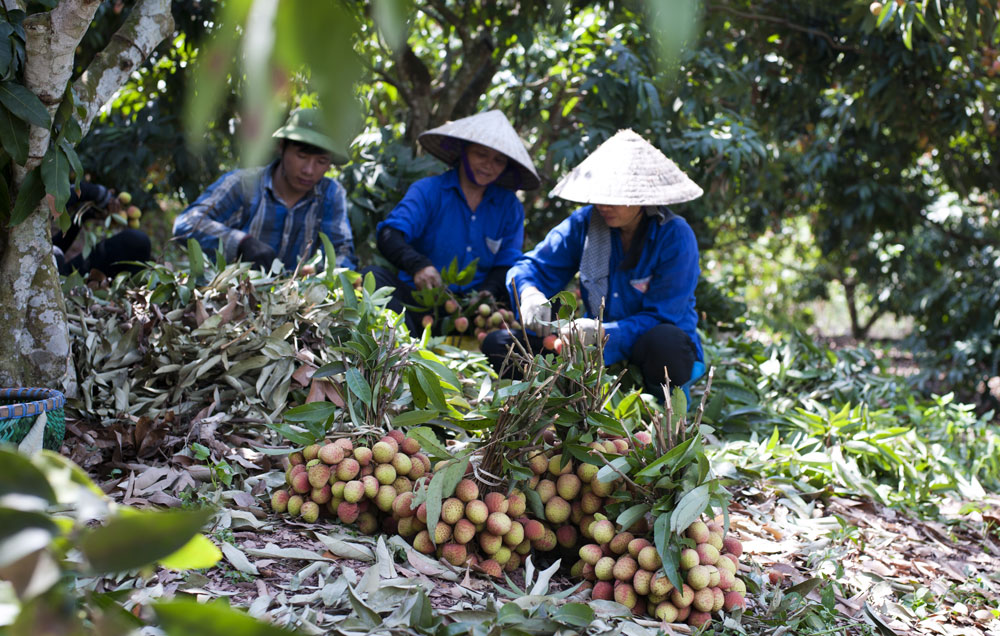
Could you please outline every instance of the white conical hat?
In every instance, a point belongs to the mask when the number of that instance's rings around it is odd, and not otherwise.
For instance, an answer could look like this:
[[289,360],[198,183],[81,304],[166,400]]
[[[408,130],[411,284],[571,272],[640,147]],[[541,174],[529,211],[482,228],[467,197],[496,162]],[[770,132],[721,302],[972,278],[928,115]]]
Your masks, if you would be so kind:
[[524,145],[504,114],[495,109],[449,122],[436,128],[423,132],[418,139],[422,146],[429,152],[450,165],[458,160],[465,142],[470,142],[486,146],[507,156],[513,163],[514,170],[506,170],[495,183],[516,190],[531,190],[540,186],[540,180]]
[[631,129],[620,131],[606,141],[559,181],[550,194],[573,202],[613,205],[637,205],[641,206],[668,205],[692,200],[701,196],[704,191],[660,151]]

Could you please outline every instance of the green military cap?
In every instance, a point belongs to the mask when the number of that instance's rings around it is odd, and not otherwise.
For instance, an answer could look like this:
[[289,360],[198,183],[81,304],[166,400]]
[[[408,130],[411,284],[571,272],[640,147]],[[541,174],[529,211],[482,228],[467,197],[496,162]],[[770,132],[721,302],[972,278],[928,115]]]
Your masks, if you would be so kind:
[[337,144],[326,132],[322,120],[322,114],[317,109],[300,108],[292,111],[284,125],[273,133],[272,137],[287,139],[315,146],[331,153],[333,162],[337,164],[343,164],[349,161],[346,150],[341,144]]

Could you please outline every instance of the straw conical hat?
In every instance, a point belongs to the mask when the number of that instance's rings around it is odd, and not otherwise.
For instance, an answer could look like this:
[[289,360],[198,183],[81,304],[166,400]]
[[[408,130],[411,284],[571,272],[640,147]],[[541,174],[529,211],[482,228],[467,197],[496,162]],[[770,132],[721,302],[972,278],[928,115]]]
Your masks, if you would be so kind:
[[485,146],[504,154],[513,162],[515,170],[505,171],[496,183],[508,188],[518,190],[531,190],[540,186],[540,180],[524,145],[504,114],[496,110],[491,110],[454,121],[424,132],[418,138],[422,146],[429,152],[450,165],[458,159],[463,147],[463,142],[471,142]]
[[664,154],[631,129],[620,131],[602,144],[583,161],[559,181],[550,194],[574,202],[613,205],[636,205],[645,206],[673,204],[697,199],[704,191],[689,178]]

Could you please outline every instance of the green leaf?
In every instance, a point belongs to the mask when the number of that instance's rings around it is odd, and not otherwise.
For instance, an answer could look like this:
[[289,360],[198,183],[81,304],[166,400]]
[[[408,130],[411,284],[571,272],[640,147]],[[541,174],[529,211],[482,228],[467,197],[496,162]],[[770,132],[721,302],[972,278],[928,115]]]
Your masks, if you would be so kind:
[[443,486],[445,479],[444,470],[434,473],[427,488],[423,502],[426,507],[427,525],[432,542],[434,539],[434,534],[433,530],[440,518],[440,514],[443,498]]
[[4,78],[9,77],[14,69],[11,68],[14,58],[12,49],[10,45],[9,38],[15,32],[13,27],[8,21],[0,22],[0,77]]
[[650,506],[647,504],[637,504],[630,507],[619,515],[616,520],[616,523],[626,530],[632,526],[637,521],[642,518],[644,514],[650,510]]
[[51,145],[41,162],[41,174],[47,193],[54,195],[56,212],[64,212],[70,196],[70,163],[58,145]]
[[154,603],[153,607],[158,619],[159,626],[169,636],[232,636],[236,634],[240,636],[289,636],[297,632],[285,630],[265,621],[259,621],[241,611],[231,608],[222,598],[204,604],[191,600],[177,600]]
[[325,401],[317,401],[291,408],[284,413],[284,419],[290,422],[302,423],[325,424],[332,418],[337,411],[338,407],[333,403]]
[[372,13],[379,30],[385,39],[389,49],[395,51],[406,42],[407,26],[407,19],[413,12],[412,0],[374,0]]
[[344,373],[347,368],[346,363],[338,360],[322,366],[315,371],[312,377],[314,379],[320,379]]
[[120,572],[148,565],[169,556],[187,544],[194,535],[200,531],[214,513],[212,509],[206,508],[201,510],[156,512],[144,511],[129,511],[109,520],[106,525],[87,532],[80,540],[80,547],[94,571],[100,573]]
[[609,464],[602,467],[598,472],[595,478],[599,481],[605,483],[613,481],[620,478],[619,472],[628,474],[629,462],[629,457],[622,456],[614,459]]
[[348,276],[342,272],[339,276],[344,299],[344,303],[347,308],[357,310],[359,306],[357,296],[352,283]]
[[636,477],[655,477],[663,473],[661,469],[665,466],[669,468],[668,473],[672,473],[687,464],[685,455],[698,438],[692,437],[673,448],[668,452],[635,474]]
[[45,513],[0,508],[0,567],[5,567],[32,553],[45,548],[58,533],[58,527]]
[[[401,428],[421,425],[437,417],[439,413],[435,410],[429,410],[418,409],[403,412],[395,416],[392,421],[393,428]],[[413,431],[409,431],[408,434],[413,435]],[[422,444],[424,440],[420,440]]]
[[29,125],[22,120],[15,117],[5,108],[0,107],[0,142],[5,150],[18,165],[24,165],[28,159],[29,141]]
[[670,528],[673,533],[680,534],[702,515],[709,503],[709,484],[704,484],[695,488],[683,495],[670,516]]
[[814,589],[823,583],[823,578],[813,577],[792,586],[785,590],[785,595],[793,594],[798,594],[804,598],[810,594]]
[[[45,504],[55,503],[56,495],[43,472],[37,467],[23,454],[0,448],[0,501],[4,507],[24,509],[29,508],[38,509],[43,508]],[[37,498],[36,502],[24,502],[23,496]],[[8,495],[18,495],[14,498],[5,499]]]
[[37,208],[45,193],[45,189],[38,167],[27,174],[19,189],[9,223],[11,227],[18,225],[29,217]]
[[[210,42],[201,46],[194,66],[191,70],[191,84],[184,110],[184,129],[189,144],[194,148],[194,152],[203,147],[207,138],[206,132],[221,109],[220,105],[233,89],[228,78],[233,69],[239,45],[237,28],[214,29],[214,36]],[[221,24],[232,25],[243,24],[250,2],[229,2],[224,5],[223,15],[219,16]]]
[[78,187],[79,183],[83,177],[84,171],[82,164],[76,151],[72,144],[64,138],[60,137],[57,143],[63,152],[69,162],[74,178],[71,180],[73,187]]
[[671,538],[669,514],[661,513],[656,518],[654,525],[654,543],[661,559],[664,572],[675,588],[680,589],[684,586],[679,567],[679,555]]
[[419,385],[431,403],[439,412],[446,413],[450,411],[443,392],[441,386],[439,378],[431,371],[423,367],[419,367],[414,369]]
[[160,564],[168,569],[179,570],[204,569],[214,566],[222,557],[222,551],[203,534],[195,534],[187,544],[169,556],[159,560]]
[[[416,439],[420,444],[422,451],[426,453],[432,458],[443,459],[451,457],[452,453],[442,445],[433,429],[426,427],[416,427],[407,431],[407,435]],[[434,413],[434,411],[421,411],[424,413]]]
[[11,81],[0,82],[0,102],[16,117],[36,126],[48,129],[51,125],[51,118],[45,107],[36,95],[25,86]]
[[320,232],[320,237],[323,247],[326,264],[325,265],[325,272],[333,272],[337,267],[337,259],[336,250],[326,233]]
[[540,497],[536,490],[531,488],[527,488],[523,491],[527,500],[528,506],[537,519],[545,519],[545,509]]
[[673,415],[676,420],[683,419],[686,415],[688,407],[687,399],[683,391],[680,387],[674,387],[671,396],[671,402]]
[[[11,205],[9,189],[7,183],[6,177],[0,171],[0,225],[4,221],[8,219],[11,212]],[[63,230],[64,234],[67,230]]]
[[349,601],[356,616],[360,618],[362,622],[366,624],[370,630],[380,626],[382,622],[381,618],[377,612],[376,612],[359,598],[352,587],[348,585],[347,589],[349,597]]
[[416,364],[426,368],[441,378],[447,384],[450,389],[457,391],[461,391],[461,384],[456,373],[444,364],[439,361],[433,353],[425,350],[416,351],[416,355],[412,356],[411,360]]
[[458,483],[465,477],[469,462],[469,457],[467,456],[461,459],[458,459],[453,463],[449,465],[441,471],[444,476],[444,480],[442,486],[442,492],[445,497],[449,497],[453,495]]
[[357,368],[350,368],[346,371],[345,376],[348,388],[352,394],[358,397],[365,405],[370,407],[372,402],[372,392],[371,388],[361,373]]
[[559,608],[553,615],[553,619],[563,623],[579,627],[589,627],[594,620],[594,612],[589,606],[582,603],[567,603]]
[[197,240],[193,238],[189,238],[187,244],[188,255],[190,274],[190,279],[192,286],[204,273],[204,255],[200,245]]

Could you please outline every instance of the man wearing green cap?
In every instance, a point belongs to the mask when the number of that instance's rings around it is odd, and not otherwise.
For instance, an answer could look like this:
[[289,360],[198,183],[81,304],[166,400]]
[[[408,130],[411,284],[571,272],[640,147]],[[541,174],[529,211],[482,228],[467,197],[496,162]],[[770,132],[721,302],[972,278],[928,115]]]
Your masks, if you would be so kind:
[[240,259],[267,270],[277,258],[287,271],[292,271],[322,247],[319,232],[326,234],[337,252],[336,258],[338,266],[356,268],[351,227],[348,219],[345,190],[340,184],[324,175],[332,164],[347,163],[346,155],[322,129],[319,112],[311,109],[297,109],[291,113],[286,123],[272,135],[279,140],[279,157],[267,167],[230,171],[210,186],[196,201],[177,217],[173,230],[175,238],[195,238],[206,252],[221,250],[228,263]]

